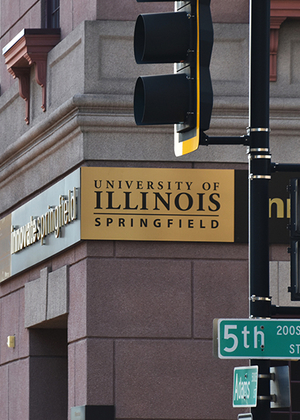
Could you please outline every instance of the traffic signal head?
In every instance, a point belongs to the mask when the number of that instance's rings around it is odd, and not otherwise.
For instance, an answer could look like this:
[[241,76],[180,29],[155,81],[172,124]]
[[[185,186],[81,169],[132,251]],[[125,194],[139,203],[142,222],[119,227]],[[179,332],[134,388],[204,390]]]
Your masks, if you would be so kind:
[[[175,12],[169,13],[145,14],[138,16],[135,27],[134,40],[134,49],[135,59],[138,64],[157,63],[174,63],[174,74],[155,76],[140,76],[136,83],[134,97],[134,112],[136,125],[175,124],[174,146],[176,157],[198,149],[202,132],[209,128],[212,109],[213,95],[209,69],[213,40],[213,32],[210,8],[210,0],[175,1]],[[139,2],[170,1],[174,0],[136,0]]]

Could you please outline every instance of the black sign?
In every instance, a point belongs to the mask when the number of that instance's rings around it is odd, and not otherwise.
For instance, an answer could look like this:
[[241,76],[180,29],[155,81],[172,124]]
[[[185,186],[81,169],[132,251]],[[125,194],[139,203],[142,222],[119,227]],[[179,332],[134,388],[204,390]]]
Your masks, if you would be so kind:
[[[289,244],[289,235],[290,235],[288,227],[290,222],[290,201],[288,187],[291,179],[296,178],[300,178],[300,174],[293,172],[279,172],[273,174],[269,184],[269,239],[271,244]],[[235,170],[235,242],[240,243],[246,243],[248,240],[248,171],[244,170]]]

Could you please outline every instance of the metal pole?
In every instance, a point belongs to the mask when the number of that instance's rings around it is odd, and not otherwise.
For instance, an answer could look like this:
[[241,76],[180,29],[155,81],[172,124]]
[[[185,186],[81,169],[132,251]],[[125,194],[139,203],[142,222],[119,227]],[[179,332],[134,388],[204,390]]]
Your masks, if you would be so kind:
[[[250,317],[259,318],[269,317],[271,312],[271,302],[269,296],[269,234],[268,230],[269,214],[269,181],[271,177],[270,165],[271,161],[269,146],[269,62],[270,40],[270,0],[250,0],[250,69],[249,128],[250,141],[249,154],[249,267]],[[253,408],[252,412],[254,420],[270,420],[270,381],[266,379],[259,379],[258,386],[258,400],[257,407]],[[264,377],[269,374],[270,362],[264,359],[251,361],[251,364],[259,366],[259,373]]]

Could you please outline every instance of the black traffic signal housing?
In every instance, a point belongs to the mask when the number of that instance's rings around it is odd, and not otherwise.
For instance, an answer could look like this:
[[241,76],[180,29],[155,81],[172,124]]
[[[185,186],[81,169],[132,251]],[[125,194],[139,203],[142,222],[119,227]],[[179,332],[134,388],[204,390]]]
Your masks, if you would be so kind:
[[290,207],[291,205],[290,214],[290,260],[291,264],[290,268],[291,272],[291,285],[289,289],[291,293],[291,300],[296,301],[300,300],[300,179],[292,179],[289,186],[290,194]]
[[[184,155],[197,149],[203,132],[209,128],[213,102],[213,93],[209,68],[213,43],[213,29],[210,8],[210,0],[189,0],[187,1],[175,1],[175,11],[168,13],[145,14],[139,15],[136,21],[134,36],[134,49],[135,59],[138,64],[159,63],[174,63],[174,73],[154,76],[142,76],[137,79],[134,94],[134,113],[136,125],[175,124],[174,133],[174,147],[176,156]],[[140,2],[152,2],[163,1],[173,2],[173,0],[136,0]]]

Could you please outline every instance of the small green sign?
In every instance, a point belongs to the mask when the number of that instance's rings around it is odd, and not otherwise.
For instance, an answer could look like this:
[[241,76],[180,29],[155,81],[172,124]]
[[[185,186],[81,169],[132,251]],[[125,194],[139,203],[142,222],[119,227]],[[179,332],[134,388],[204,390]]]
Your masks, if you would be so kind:
[[258,366],[253,366],[249,367],[238,367],[234,369],[233,388],[233,407],[255,407],[257,404],[257,393],[258,371]]
[[219,319],[217,322],[217,339],[218,357],[228,359],[275,359],[296,360],[300,360],[300,320],[266,319]]

